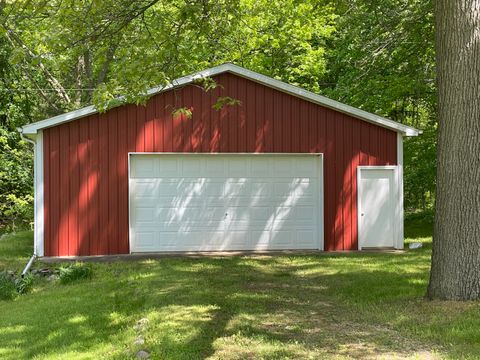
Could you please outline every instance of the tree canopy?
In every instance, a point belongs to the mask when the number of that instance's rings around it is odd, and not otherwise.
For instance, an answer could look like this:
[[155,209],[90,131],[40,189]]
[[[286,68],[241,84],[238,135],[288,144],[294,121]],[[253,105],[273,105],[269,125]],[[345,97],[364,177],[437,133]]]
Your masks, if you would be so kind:
[[425,130],[425,135],[407,141],[405,148],[406,204],[410,210],[431,208],[435,194],[435,137],[436,131],[432,3],[427,1],[308,0],[138,0],[24,0],[4,1],[0,2],[0,162],[0,226],[24,225],[31,221],[32,178],[31,174],[32,156],[29,146],[20,140],[16,127],[93,103],[103,109],[119,95],[126,95],[125,102],[142,103],[147,88],[165,84],[176,77],[226,62],[231,62],[335,99]]

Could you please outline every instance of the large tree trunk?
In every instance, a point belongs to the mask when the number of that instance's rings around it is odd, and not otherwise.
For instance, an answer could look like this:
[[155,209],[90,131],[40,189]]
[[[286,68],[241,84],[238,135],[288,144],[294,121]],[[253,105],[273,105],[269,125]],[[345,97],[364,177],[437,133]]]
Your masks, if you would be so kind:
[[437,69],[439,98],[438,114],[439,130],[437,164],[437,193],[431,275],[428,293],[429,298],[460,300],[480,299],[480,0],[435,0]]

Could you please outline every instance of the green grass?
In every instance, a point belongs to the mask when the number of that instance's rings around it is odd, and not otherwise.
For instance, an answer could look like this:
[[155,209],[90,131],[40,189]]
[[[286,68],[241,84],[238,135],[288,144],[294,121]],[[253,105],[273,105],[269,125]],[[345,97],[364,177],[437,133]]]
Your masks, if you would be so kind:
[[0,271],[5,270],[12,270],[17,269],[17,270],[26,265],[33,252],[33,233],[30,231],[23,231],[13,234],[8,234],[0,235]]
[[[422,241],[425,248],[400,254],[362,253],[279,256],[211,258],[171,258],[92,265],[93,278],[66,285],[45,280],[38,280],[31,294],[21,296],[12,301],[0,301],[0,359],[34,358],[39,359],[76,358],[81,359],[101,358],[114,359],[134,358],[138,350],[145,349],[158,359],[197,359],[201,358],[230,359],[259,358],[267,359],[290,358],[423,358],[429,356],[441,358],[480,358],[480,303],[428,302],[424,297],[429,273],[431,226],[413,218],[406,228],[407,242]],[[0,240],[0,267],[21,268],[27,260],[32,241],[30,233],[21,233]],[[143,346],[133,344],[137,337],[145,338]]]

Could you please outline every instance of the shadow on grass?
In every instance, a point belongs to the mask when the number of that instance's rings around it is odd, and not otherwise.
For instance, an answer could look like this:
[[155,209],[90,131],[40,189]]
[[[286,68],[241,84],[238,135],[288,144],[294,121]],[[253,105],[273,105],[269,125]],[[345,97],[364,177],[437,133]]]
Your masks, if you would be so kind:
[[[424,248],[402,254],[360,253],[325,255],[297,255],[219,258],[174,258],[105,264],[94,264],[94,279],[69,286],[62,286],[45,282],[32,294],[10,303],[0,302],[0,358],[57,358],[80,357],[132,358],[139,347],[132,344],[137,335],[146,338],[144,347],[155,358],[181,359],[214,357],[221,358],[293,358],[342,356],[358,358],[373,356],[389,357],[393,353],[408,355],[440,345],[450,344],[446,350],[454,357],[476,357],[480,351],[480,304],[451,304],[426,302],[423,298],[428,278],[430,249]],[[412,222],[405,227],[410,241],[429,241],[430,225]],[[135,325],[141,317],[149,320],[145,329],[135,329]],[[8,261],[16,261],[11,253]]]
[[[402,349],[388,343],[382,331],[350,331],[348,323],[356,320],[345,318],[350,306],[360,309],[379,308],[395,302],[422,296],[425,285],[425,264],[417,264],[423,255],[403,256],[375,254],[347,256],[288,256],[257,258],[246,257],[193,259],[169,259],[136,263],[129,262],[95,265],[96,279],[70,286],[47,285],[49,291],[36,294],[13,306],[19,313],[11,312],[1,320],[4,329],[0,341],[5,357],[29,358],[42,354],[46,357],[73,356],[72,354],[93,351],[92,355],[105,354],[112,358],[132,357],[136,348],[132,346],[133,339],[140,334],[146,338],[145,348],[158,358],[206,358],[225,348],[268,357],[299,357],[307,354],[334,353],[350,346],[362,340],[370,350],[380,354]],[[150,320],[146,329],[140,333],[134,330],[135,322],[144,316]],[[343,329],[337,329],[337,325],[343,321],[345,325]],[[406,267],[410,268],[407,273],[398,270]]]

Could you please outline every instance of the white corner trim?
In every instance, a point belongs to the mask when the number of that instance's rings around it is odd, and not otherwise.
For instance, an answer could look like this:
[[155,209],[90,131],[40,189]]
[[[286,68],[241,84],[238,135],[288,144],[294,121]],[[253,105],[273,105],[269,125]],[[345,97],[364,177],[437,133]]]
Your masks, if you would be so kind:
[[[191,83],[198,79],[217,75],[222,73],[229,72],[264,85],[306,100],[352,116],[377,125],[403,134],[407,136],[417,136],[422,132],[414,128],[377,115],[325,97],[311,92],[301,88],[261,74],[230,63],[227,63],[214,67],[186,76],[173,80],[169,85],[163,86],[155,87],[147,91],[147,95],[154,95],[164,91]],[[88,106],[83,108],[63,114],[44,120],[24,126],[20,131],[27,135],[31,135],[36,134],[38,130],[57,125],[99,112],[94,106]]]
[[319,167],[319,180],[318,184],[319,188],[319,200],[318,209],[319,215],[318,227],[317,232],[319,236],[319,246],[318,250],[325,251],[324,240],[324,235],[325,231],[324,224],[325,215],[324,210],[324,197],[325,199],[324,190],[324,154],[320,152],[319,157],[320,162]]
[[40,257],[44,257],[44,184],[43,149],[43,132],[41,129],[37,134],[34,149],[34,255]]
[[127,174],[128,178],[127,185],[128,203],[127,201],[128,209],[128,239],[129,251],[128,249],[129,254],[132,254],[132,250],[134,247],[132,243],[132,228],[131,223],[132,225],[131,208],[131,175],[130,177],[131,171],[131,152],[127,153]]
[[399,132],[397,135],[397,163],[398,169],[397,173],[398,181],[398,211],[397,209],[399,223],[398,228],[397,249],[404,249],[404,190],[403,159],[403,137]]
[[[361,181],[363,171],[374,170],[386,170],[393,171],[394,197],[397,200],[395,206],[394,237],[394,245],[395,249],[403,249],[403,177],[400,177],[402,172],[401,170],[402,166],[398,165],[387,165],[383,166],[357,166],[357,230],[358,250],[362,250],[362,247],[360,239],[363,232],[361,218],[362,209],[361,198]],[[397,148],[397,162],[400,164],[398,155],[400,155]],[[400,133],[399,135],[402,142],[399,144],[403,144],[403,138]],[[403,146],[402,148],[402,157],[403,155]],[[398,137],[397,139],[397,147],[398,145]]]

